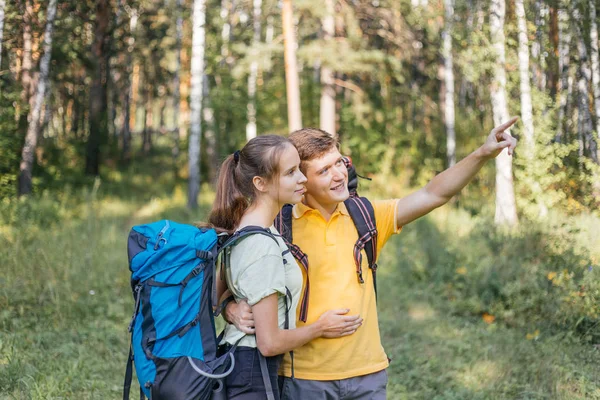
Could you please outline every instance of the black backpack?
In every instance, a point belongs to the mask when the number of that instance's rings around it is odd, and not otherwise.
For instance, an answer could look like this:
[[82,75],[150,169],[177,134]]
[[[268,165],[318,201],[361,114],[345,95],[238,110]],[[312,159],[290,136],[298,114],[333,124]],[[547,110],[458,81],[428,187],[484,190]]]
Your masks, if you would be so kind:
[[[358,239],[354,246],[353,253],[359,282],[364,283],[362,267],[362,250],[364,249],[367,256],[369,267],[372,273],[375,292],[377,296],[376,276],[377,264],[377,230],[374,209],[371,203],[367,198],[359,196],[357,192],[358,178],[370,179],[358,175],[349,157],[344,157],[344,161],[348,170],[348,186],[350,197],[344,203],[358,232]],[[293,242],[292,231],[292,215],[293,205],[286,203],[276,218],[274,223],[293,255],[300,263],[305,270],[307,278],[301,305],[300,320],[306,323],[308,308],[308,300],[310,289],[308,274],[309,263],[307,255]]]

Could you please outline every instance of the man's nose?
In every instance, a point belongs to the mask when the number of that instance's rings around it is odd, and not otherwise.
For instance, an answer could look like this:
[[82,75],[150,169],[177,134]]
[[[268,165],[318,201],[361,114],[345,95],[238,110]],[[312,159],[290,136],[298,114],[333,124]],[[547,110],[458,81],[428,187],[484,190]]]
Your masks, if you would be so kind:
[[343,164],[339,167],[337,167],[333,168],[334,172],[334,180],[339,181],[339,180],[343,180],[346,178],[347,174],[347,170],[344,164]]

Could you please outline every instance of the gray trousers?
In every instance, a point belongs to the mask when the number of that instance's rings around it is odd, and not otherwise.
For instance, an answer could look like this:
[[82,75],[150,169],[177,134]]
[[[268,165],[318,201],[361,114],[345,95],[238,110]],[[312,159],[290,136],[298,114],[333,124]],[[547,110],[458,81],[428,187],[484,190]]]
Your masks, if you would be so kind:
[[280,377],[281,400],[302,400],[306,399],[317,400],[386,400],[386,387],[388,378],[386,369],[371,374],[339,380],[319,381],[284,377]]

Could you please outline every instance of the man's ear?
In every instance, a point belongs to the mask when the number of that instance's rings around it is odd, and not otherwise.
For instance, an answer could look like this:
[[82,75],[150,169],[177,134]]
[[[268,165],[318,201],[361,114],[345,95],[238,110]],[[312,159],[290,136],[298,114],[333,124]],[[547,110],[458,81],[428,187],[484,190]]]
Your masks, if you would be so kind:
[[267,192],[268,188],[268,182],[263,178],[259,176],[254,176],[252,181],[254,186],[256,190],[262,193]]

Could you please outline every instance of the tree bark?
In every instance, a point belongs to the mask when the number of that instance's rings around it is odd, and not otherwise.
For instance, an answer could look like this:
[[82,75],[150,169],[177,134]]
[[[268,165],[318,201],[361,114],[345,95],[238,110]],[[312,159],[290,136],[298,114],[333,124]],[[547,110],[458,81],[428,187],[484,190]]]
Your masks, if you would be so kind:
[[248,95],[247,114],[246,139],[248,141],[257,136],[256,113],[256,91],[258,71],[258,65],[256,49],[261,39],[261,16],[262,0],[253,0],[253,39],[252,44],[253,48],[252,55],[252,61],[250,67],[250,72],[248,78]]
[[209,168],[208,173],[211,183],[216,183],[217,173],[219,165],[219,156],[216,133],[217,133],[217,127],[214,115],[214,110],[211,103],[210,94],[210,81],[209,76],[205,75],[203,81],[203,98],[204,102],[203,113],[203,118],[205,125],[206,153],[209,163],[208,161]]
[[524,0],[515,0],[515,9],[518,21],[518,38],[519,42],[518,51],[520,86],[521,108],[521,119],[523,126],[523,132],[525,140],[525,151],[527,159],[532,159],[534,152],[534,130],[530,80],[529,73],[529,45],[527,31],[527,24],[524,6]]
[[22,152],[22,157],[20,165],[19,182],[18,192],[19,196],[32,193],[32,171],[37,143],[40,120],[40,116],[46,88],[49,82],[49,72],[52,49],[52,37],[57,4],[57,0],[50,0],[47,11],[47,18],[44,36],[44,54],[40,62],[40,75],[31,112],[30,122],[28,126],[25,142]]
[[22,38],[23,42],[21,64],[21,83],[22,87],[20,97],[20,106],[17,111],[17,117],[19,121],[19,131],[23,132],[28,125],[27,118],[29,114],[27,106],[31,106],[30,101],[32,94],[32,67],[33,63],[32,58],[32,30],[33,8],[32,0],[25,0],[24,3],[22,28],[23,26],[23,33]]
[[5,14],[5,0],[0,0],[0,68],[1,66],[2,46],[3,37],[3,33]]
[[[332,135],[336,135],[336,96],[334,72],[327,62],[321,63],[320,74],[321,91],[320,106],[320,128]],[[334,0],[325,0],[325,14],[322,20],[322,25],[323,39],[326,46],[330,46],[333,42],[335,33],[334,10]]]
[[133,52],[135,44],[135,33],[139,16],[137,10],[129,7],[128,12],[130,18],[129,29],[130,27],[127,49],[127,54],[126,58],[127,62],[127,69],[126,74],[127,78],[124,93],[124,112],[123,123],[121,133],[122,146],[121,151],[121,159],[124,163],[128,162],[131,156],[131,99],[133,96],[133,57]]
[[447,158],[448,166],[453,166],[456,162],[456,145],[455,122],[454,87],[453,58],[452,51],[452,40],[454,9],[454,4],[453,0],[444,0],[445,12],[445,25],[442,34],[443,46],[444,72],[444,86],[445,90],[444,103],[445,122],[447,137]]
[[570,60],[570,53],[571,31],[569,25],[569,17],[568,10],[564,8],[559,8],[558,13],[559,50],[558,64],[560,77],[560,90],[558,91],[559,101],[557,128],[556,134],[554,140],[559,143],[563,142],[565,134],[565,126],[566,124],[565,117],[567,113],[567,106],[570,99],[571,88],[569,76]]
[[589,95],[589,86],[591,79],[591,71],[588,64],[588,56],[584,38],[580,29],[581,23],[581,15],[578,9],[573,10],[573,21],[572,25],[576,35],[579,58],[578,67],[579,65],[577,88],[578,86],[578,122],[579,152],[580,157],[589,156],[598,165],[597,145],[593,134],[593,125],[590,112]]
[[293,20],[292,0],[283,0],[282,18],[283,22],[284,46],[285,69],[287,96],[288,118],[288,128],[291,132],[302,128],[299,82],[296,52],[296,45],[295,30]]
[[181,54],[183,34],[183,20],[182,16],[183,2],[182,0],[176,0],[176,42],[175,46],[176,56],[176,62],[173,80],[173,117],[174,125],[172,129],[172,137],[173,141],[172,146],[172,158],[175,180],[178,175],[177,163],[178,165],[180,138],[180,132],[181,128],[180,119],[181,101],[180,88]]
[[600,139],[600,68],[598,42],[598,26],[596,6],[594,0],[589,0],[590,16],[590,36],[591,48],[590,55],[592,67],[592,83],[596,121],[596,137]]
[[[491,40],[495,54],[494,74],[491,89],[491,95],[494,125],[499,125],[509,119],[506,95],[505,45],[504,24],[506,6],[504,0],[492,0],[490,14],[490,28]],[[496,203],[495,222],[500,225],[516,225],[518,221],[514,191],[512,168],[512,160],[505,149],[496,159]]]
[[90,61],[94,64],[93,78],[90,93],[89,124],[89,134],[87,146],[86,163],[86,174],[91,175],[98,175],[101,158],[101,150],[106,141],[108,133],[107,97],[108,57],[107,49],[109,34],[109,26],[111,18],[111,9],[109,0],[97,0],[96,5],[96,21],[94,41],[92,45],[92,58]]
[[193,209],[197,208],[198,204],[197,199],[200,187],[200,175],[201,127],[202,97],[204,69],[205,33],[205,0],[194,0],[193,7],[193,32],[192,45],[191,68],[190,113],[190,133],[188,155],[189,170],[188,193],[188,200],[187,204],[188,208]]

